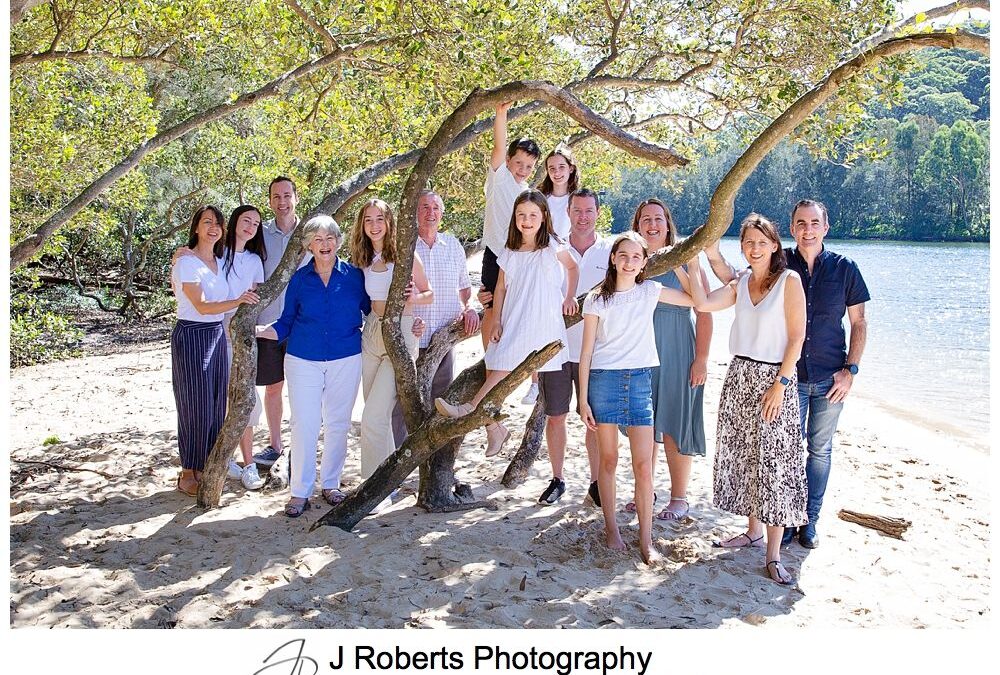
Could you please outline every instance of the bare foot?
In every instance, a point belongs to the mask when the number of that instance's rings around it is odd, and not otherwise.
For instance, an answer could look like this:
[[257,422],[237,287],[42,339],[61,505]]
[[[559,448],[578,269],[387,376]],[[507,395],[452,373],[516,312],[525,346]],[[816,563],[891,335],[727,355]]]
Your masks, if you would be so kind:
[[653,548],[651,544],[641,543],[640,546],[640,552],[643,562],[650,566],[661,561],[662,557],[655,548]]
[[625,550],[626,547],[617,528],[612,531],[606,531],[606,545],[613,550]]

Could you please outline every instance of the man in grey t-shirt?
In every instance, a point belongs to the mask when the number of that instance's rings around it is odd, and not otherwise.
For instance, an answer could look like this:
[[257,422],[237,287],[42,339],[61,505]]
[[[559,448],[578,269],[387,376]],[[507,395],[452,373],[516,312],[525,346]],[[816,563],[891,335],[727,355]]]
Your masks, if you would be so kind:
[[[283,415],[283,404],[282,397],[284,381],[283,365],[285,352],[284,343],[257,338],[258,356],[256,385],[265,387],[264,406],[269,432],[269,446],[253,456],[256,463],[268,466],[273,465],[282,452],[281,426]],[[299,221],[296,211],[298,200],[295,184],[289,177],[278,176],[269,184],[269,204],[275,217],[262,224],[267,255],[264,264],[265,280],[270,277],[278,266]],[[284,291],[274,301],[259,313],[257,325],[269,325],[279,318],[284,306]]]

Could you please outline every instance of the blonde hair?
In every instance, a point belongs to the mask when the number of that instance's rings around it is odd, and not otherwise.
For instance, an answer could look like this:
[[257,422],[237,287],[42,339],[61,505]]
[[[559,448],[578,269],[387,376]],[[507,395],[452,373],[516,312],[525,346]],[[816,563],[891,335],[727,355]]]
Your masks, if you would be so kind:
[[375,207],[380,210],[385,219],[386,231],[383,241],[383,248],[381,254],[382,260],[387,264],[395,262],[395,223],[394,214],[390,206],[384,201],[376,197],[365,202],[359,210],[351,233],[350,250],[350,262],[357,267],[363,268],[371,265],[375,255],[373,244],[365,232],[363,223],[366,210],[371,207]]

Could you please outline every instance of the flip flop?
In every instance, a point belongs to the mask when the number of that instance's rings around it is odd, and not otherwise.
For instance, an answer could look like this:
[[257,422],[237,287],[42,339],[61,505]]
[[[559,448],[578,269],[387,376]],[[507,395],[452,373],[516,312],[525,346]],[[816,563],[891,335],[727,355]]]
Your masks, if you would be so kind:
[[198,493],[197,482],[195,487],[192,492],[181,487],[181,477],[182,476],[178,475],[177,480],[177,490],[188,496],[197,497]]
[[[787,586],[793,585],[795,581],[794,577],[785,569],[780,560],[773,560],[766,563],[766,569],[769,576],[772,580],[779,584]],[[782,570],[787,576],[787,580],[782,580],[781,575]],[[772,574],[772,570],[771,565],[776,565]]]
[[[764,546],[756,543],[761,541],[765,538],[763,534],[756,538],[751,538],[748,534],[744,532],[725,541],[715,541],[711,544],[713,548],[724,548],[728,549],[741,548],[749,546],[759,548]],[[745,538],[747,543],[741,543],[739,544],[726,546],[725,544],[739,539],[741,537]]]
[[[623,510],[628,513],[636,513],[636,505],[634,501],[631,501],[626,503]],[[653,501],[654,506],[657,501],[657,496],[654,492]]]
[[679,498],[675,499],[671,499],[671,502],[683,502],[684,506],[682,510],[678,511],[672,511],[669,509],[669,505],[656,515],[655,518],[662,521],[678,521],[687,516],[689,509],[688,501],[684,498]]
[[347,495],[339,489],[322,489],[322,496],[326,503],[332,506],[335,506],[344,501],[347,497]]
[[285,505],[284,510],[285,515],[290,518],[296,518],[302,515],[303,513],[312,507],[307,498],[302,504],[295,504],[289,503]]

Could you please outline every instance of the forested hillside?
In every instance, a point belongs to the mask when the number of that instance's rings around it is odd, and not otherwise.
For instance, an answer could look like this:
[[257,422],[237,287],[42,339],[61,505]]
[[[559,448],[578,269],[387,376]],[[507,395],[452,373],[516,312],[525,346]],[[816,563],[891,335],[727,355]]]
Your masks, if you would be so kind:
[[[989,60],[970,51],[928,50],[912,56],[913,65],[900,82],[902,100],[890,109],[879,103],[868,107],[873,119],[857,131],[854,138],[867,137],[874,158],[859,157],[850,162],[843,161],[846,152],[828,159],[815,157],[804,145],[786,141],[773,152],[743,186],[736,203],[736,216],[755,210],[786,223],[790,205],[803,196],[820,200],[829,206],[832,237],[929,241],[986,241],[989,237]],[[635,205],[644,198],[658,194],[668,202],[682,232],[699,225],[714,186],[743,149],[736,129],[709,147],[692,168],[666,176],[642,170],[625,170],[617,187],[607,195],[614,214],[614,230],[627,228]],[[734,223],[730,235],[739,227]]]

